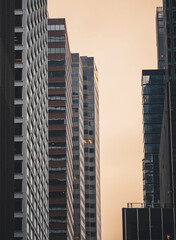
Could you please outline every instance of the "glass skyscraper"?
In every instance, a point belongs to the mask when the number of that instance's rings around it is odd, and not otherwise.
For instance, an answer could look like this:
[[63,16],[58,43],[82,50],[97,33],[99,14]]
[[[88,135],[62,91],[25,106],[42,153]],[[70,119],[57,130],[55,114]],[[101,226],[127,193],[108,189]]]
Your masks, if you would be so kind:
[[15,34],[14,38],[15,42],[15,77],[14,81],[15,85],[15,155],[14,169],[15,173],[14,179],[15,201],[15,220],[14,239],[17,240],[48,240],[48,214],[48,127],[48,82],[47,35],[47,0],[15,0]]
[[142,87],[143,109],[143,121],[144,143],[144,148],[143,171],[143,184],[144,202],[146,207],[151,207],[156,205],[160,203],[160,195],[159,172],[159,152],[161,131],[161,127],[163,115],[164,100],[165,86],[165,70],[142,70]]

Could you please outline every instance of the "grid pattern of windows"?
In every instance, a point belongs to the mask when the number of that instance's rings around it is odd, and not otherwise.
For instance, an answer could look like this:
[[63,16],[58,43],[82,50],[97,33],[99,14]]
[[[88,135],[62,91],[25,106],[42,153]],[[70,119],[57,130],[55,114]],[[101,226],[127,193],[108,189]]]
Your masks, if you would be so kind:
[[[60,239],[73,240],[73,184],[72,139],[72,95],[71,56],[65,24],[65,19],[49,19],[48,22],[49,50],[48,48],[49,56],[49,70],[48,74],[49,78],[49,180],[50,178],[49,193],[50,220],[49,227],[49,237],[51,240]],[[57,48],[53,47],[57,41]],[[55,65],[55,71],[51,70]],[[62,66],[62,71],[60,67],[60,66]]]
[[47,53],[47,1],[36,0],[35,2],[31,0],[15,0],[15,34],[14,38],[15,48],[15,131],[15,161],[14,165],[15,175],[15,226],[14,239],[39,240],[37,239],[49,240],[49,229],[48,188],[48,118],[47,114],[48,82],[48,76],[47,72],[48,68]]
[[86,239],[97,240],[101,240],[101,216],[100,209],[101,205],[100,198],[100,166],[99,143],[99,99],[98,78],[98,74],[96,66],[93,57],[81,57],[83,65],[83,94],[84,109],[83,107],[84,115],[84,143],[85,165],[85,187],[86,185],[85,194],[85,213],[86,219]]
[[144,148],[143,171],[143,189],[145,206],[150,207],[154,206],[158,204],[160,200],[160,195],[159,172],[159,148],[160,144],[161,128],[163,112],[164,103],[165,83],[165,74],[164,70],[143,70],[142,83],[143,110],[143,121],[144,143]]
[[[72,91],[73,125],[73,168],[74,182],[73,180],[74,186],[74,239],[86,240],[85,233],[85,190],[84,167],[84,126],[83,103],[83,75],[82,62],[78,54],[72,54]],[[73,110],[78,109],[78,112]],[[79,84],[74,84],[76,82]]]

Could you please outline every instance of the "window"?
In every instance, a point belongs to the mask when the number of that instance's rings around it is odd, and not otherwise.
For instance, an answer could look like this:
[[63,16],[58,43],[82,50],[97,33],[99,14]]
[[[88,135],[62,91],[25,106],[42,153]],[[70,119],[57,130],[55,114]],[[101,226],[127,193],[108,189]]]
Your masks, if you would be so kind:
[[15,135],[17,136],[21,136],[22,134],[22,123],[15,123]]
[[22,68],[15,68],[15,81],[21,81],[22,79]]
[[49,95],[48,100],[56,100],[63,101],[61,100],[65,101],[66,99],[65,95],[58,94],[60,95],[56,94],[58,95]]
[[22,199],[14,199],[14,210],[17,212],[21,212],[22,210]]
[[15,160],[14,163],[14,171],[16,174],[21,173],[22,173],[22,161],[19,161]]
[[61,25],[48,25],[48,30],[51,31],[61,30],[65,30],[65,25],[63,24],[59,24]]
[[65,42],[65,36],[48,36],[48,42]]
[[22,62],[22,50],[15,50],[15,62]]
[[90,150],[89,148],[89,153],[94,153],[95,152],[93,148],[91,148]]
[[22,27],[22,15],[15,15],[15,27]]
[[66,135],[66,131],[62,130],[50,130],[49,133],[49,137],[65,137]]
[[66,108],[64,107],[49,107],[48,109],[49,113],[63,112],[65,112]]
[[15,99],[21,99],[22,97],[22,87],[20,86],[16,86],[15,89]]
[[61,179],[62,180],[58,179],[50,179],[49,181],[49,185],[52,186],[66,186],[66,181]]
[[22,154],[22,142],[15,142],[15,154]]
[[22,0],[15,0],[15,9],[22,9]]
[[49,78],[56,77],[65,77],[65,71],[50,71],[49,70],[48,75]]
[[58,54],[65,53],[65,48],[48,48],[48,54]]
[[14,39],[14,43],[17,45],[22,44],[22,33],[15,33]]
[[63,192],[49,192],[49,197],[52,198],[65,198],[66,196],[66,192],[62,191]]
[[65,61],[66,60],[62,59],[55,60],[57,59],[53,60],[48,60],[48,65],[51,66],[56,66],[65,65]]
[[14,182],[14,191],[15,193],[22,192],[22,180],[20,179],[15,179]]
[[18,104],[16,105],[15,106],[15,117],[22,117],[22,105],[20,104],[21,105]]
[[22,231],[22,218],[15,218],[14,221],[14,225],[15,231]]
[[59,125],[57,124],[61,125],[59,124],[63,125],[62,124],[64,125],[65,124],[65,120],[63,119],[52,119],[50,120],[49,121],[49,125]]
[[61,82],[57,83],[57,82],[53,83],[49,83],[48,86],[49,89],[64,89],[65,87],[65,83]]

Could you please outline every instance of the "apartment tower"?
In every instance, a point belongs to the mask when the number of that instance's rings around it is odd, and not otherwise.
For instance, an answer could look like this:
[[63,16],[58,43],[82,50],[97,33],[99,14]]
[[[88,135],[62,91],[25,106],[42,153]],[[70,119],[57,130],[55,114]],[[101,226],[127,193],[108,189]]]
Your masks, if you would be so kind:
[[98,73],[96,65],[93,57],[81,57],[82,62],[83,66],[83,85],[84,119],[84,150],[85,172],[85,199],[86,231],[86,239],[97,240],[101,240],[101,211],[100,188],[100,163],[99,140],[99,102]]
[[13,209],[14,201],[14,171],[13,167],[14,163],[14,123],[13,125],[14,119],[14,37],[14,2],[10,0],[5,1],[1,0],[0,3],[1,8],[0,15],[0,233],[1,239],[9,240],[13,239],[13,230],[14,228],[13,223],[14,207]]
[[76,54],[72,54],[72,99],[73,121],[73,163],[74,197],[74,239],[84,240],[86,239],[85,232],[85,194],[84,161],[84,123],[83,100],[83,73],[82,62],[80,57],[78,53],[74,53]]
[[14,240],[36,240],[40,239],[44,240],[48,240],[48,214],[48,127],[47,103],[48,89],[48,75],[47,70],[48,66],[47,55],[47,0],[38,0],[34,1],[28,0],[15,0],[15,77],[14,81],[15,85],[15,157],[14,169],[15,173],[14,185],[15,191],[14,197],[15,203],[15,219]]
[[72,77],[71,56],[68,39],[66,27],[65,19],[48,19],[48,54],[49,62],[48,60],[49,69],[48,73],[49,79],[49,153],[49,229],[49,236],[51,240],[72,240],[74,236],[73,225],[73,161],[72,146],[73,148],[72,139]]

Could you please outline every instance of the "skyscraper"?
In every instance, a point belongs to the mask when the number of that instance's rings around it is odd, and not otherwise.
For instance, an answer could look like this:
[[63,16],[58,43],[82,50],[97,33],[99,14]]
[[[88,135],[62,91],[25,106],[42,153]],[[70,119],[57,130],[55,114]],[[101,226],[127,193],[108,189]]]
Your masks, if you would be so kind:
[[159,175],[159,153],[160,143],[161,129],[163,114],[164,103],[165,83],[165,70],[142,70],[142,82],[143,116],[143,122],[144,144],[144,148],[143,171],[143,184],[144,202],[146,207],[154,207],[160,205],[160,185],[159,180],[160,182]]
[[143,190],[145,207],[154,207],[160,205],[160,188],[159,157],[160,141],[161,131],[161,127],[163,116],[164,101],[165,87],[165,70],[161,70],[165,68],[164,47],[164,24],[163,11],[162,7],[157,7],[156,12],[156,19],[157,47],[157,51],[158,59],[157,57],[158,66],[158,70],[142,70],[142,79],[143,117],[144,148],[143,171]]
[[85,232],[85,191],[84,156],[84,121],[83,98],[83,72],[82,63],[79,54],[74,53],[76,54],[72,54],[72,98],[73,120],[73,166],[74,200],[74,239],[84,240],[86,239]]
[[164,17],[165,43],[164,48],[165,46],[166,68],[166,80],[167,80],[165,97],[164,108],[163,126],[162,130],[160,152],[160,161],[161,181],[162,185],[161,190],[161,203],[164,205],[172,205],[175,209],[176,197],[176,193],[175,189],[176,183],[176,150],[175,152],[176,146],[176,100],[175,102],[176,96],[176,28],[175,24],[176,18],[176,3],[174,0],[164,1],[163,2]]
[[31,1],[23,0],[16,0],[15,3],[15,166],[15,197],[15,228],[14,239],[32,239],[36,240],[40,239],[44,240],[48,240],[48,117],[47,113],[48,79],[47,67],[48,69],[47,54],[47,0],[42,0]]
[[[143,88],[143,108],[144,130],[144,154],[143,169],[144,191],[144,207],[137,208],[132,204],[128,204],[127,209],[123,209],[123,240],[142,239],[175,239],[175,195],[174,191],[175,185],[175,165],[174,161],[175,147],[175,118],[176,120],[175,107],[176,86],[173,80],[174,75],[170,74],[173,70],[171,66],[173,63],[172,61],[167,63],[168,58],[166,57],[172,55],[172,47],[170,45],[170,52],[164,51],[164,44],[167,49],[167,33],[165,26],[171,34],[170,30],[173,29],[170,25],[166,25],[165,20],[166,16],[170,23],[173,16],[172,1],[167,1],[167,4],[169,4],[170,14],[167,16],[168,12],[164,6],[164,17],[163,19],[162,8],[157,8],[157,30],[158,64],[159,70],[143,70],[142,86]],[[160,69],[166,67],[166,71]],[[168,42],[171,42],[170,36]],[[168,72],[168,65],[170,70]]]
[[50,234],[49,235],[51,240],[59,239],[62,240],[72,240],[74,235],[73,228],[73,174],[72,133],[72,79],[71,56],[68,39],[66,27],[65,19],[48,19],[48,37],[49,69],[48,73],[49,79],[49,185],[49,215],[50,219],[49,230]]
[[83,66],[83,83],[84,115],[84,142],[85,176],[85,199],[86,221],[86,239],[97,240],[101,240],[101,212],[100,189],[100,164],[99,141],[99,98],[98,77],[98,73],[96,65],[93,57],[81,57],[82,62]]
[[0,13],[0,233],[1,239],[9,240],[13,239],[14,223],[13,219],[14,211],[13,204],[14,206],[14,171],[13,167],[14,163],[14,128],[13,124],[14,120],[14,37],[14,2],[10,0],[5,1],[1,0],[0,3],[1,8]]

